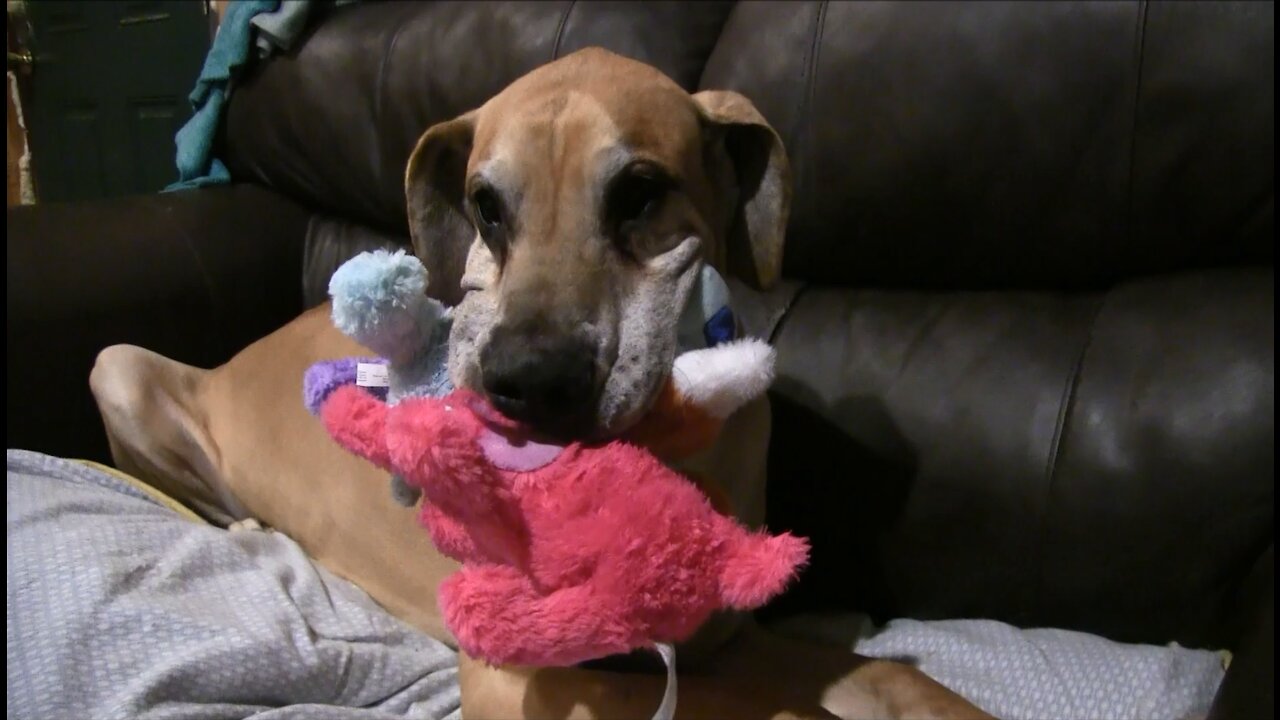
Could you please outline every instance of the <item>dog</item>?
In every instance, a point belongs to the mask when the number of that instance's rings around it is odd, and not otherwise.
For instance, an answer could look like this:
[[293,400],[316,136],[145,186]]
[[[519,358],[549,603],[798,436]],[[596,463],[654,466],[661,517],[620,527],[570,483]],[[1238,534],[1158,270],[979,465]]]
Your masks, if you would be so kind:
[[[482,394],[503,413],[563,437],[604,438],[630,427],[647,410],[673,362],[678,315],[704,261],[762,291],[778,281],[791,189],[786,153],[777,135],[747,98],[730,91],[687,92],[651,66],[592,47],[528,72],[478,109],[426,129],[407,162],[405,188],[412,245],[430,272],[427,293],[455,307],[449,365],[455,384]],[[312,309],[213,370],[196,369],[135,346],[113,346],[100,353],[90,378],[116,464],[226,526],[251,517],[295,539],[319,563],[359,585],[390,612],[445,642],[453,643],[434,603],[438,584],[457,567],[434,550],[411,510],[396,506],[386,492],[386,474],[337,447],[302,406],[300,384],[306,367],[320,360],[368,353],[332,327],[327,305]],[[910,666],[777,637],[739,615],[711,621],[681,653],[682,666],[695,668],[679,685],[681,718],[870,717],[983,718],[986,714]],[[659,676],[581,668],[490,667],[462,657],[460,673],[465,717],[645,718],[656,708],[664,680]],[[730,439],[691,461],[690,467],[721,481],[734,514],[750,525],[762,522],[768,402],[760,399],[729,418],[721,436]]]

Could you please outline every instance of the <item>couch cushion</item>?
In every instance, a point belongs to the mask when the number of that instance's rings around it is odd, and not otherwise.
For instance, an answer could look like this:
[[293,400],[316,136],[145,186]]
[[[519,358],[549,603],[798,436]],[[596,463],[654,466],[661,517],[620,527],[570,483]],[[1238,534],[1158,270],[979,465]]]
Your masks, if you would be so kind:
[[987,617],[1020,625],[1074,628],[1126,641],[1225,646],[1233,641],[1228,600],[1260,553],[1271,544],[1274,488],[1274,276],[1271,268],[1197,273],[1128,283],[1106,294],[885,292],[811,288],[802,293],[776,335],[779,356],[768,502],[770,527],[793,530],[814,539],[813,565],[778,608],[837,607],[869,611],[878,618]]
[[295,316],[303,308],[297,281],[309,214],[296,204],[258,185],[241,184],[193,191],[144,195],[80,203],[47,203],[8,209],[6,250],[7,446],[107,461],[110,455],[99,412],[87,385],[97,354],[110,344],[131,343],[199,367],[211,367],[226,361],[246,345]]

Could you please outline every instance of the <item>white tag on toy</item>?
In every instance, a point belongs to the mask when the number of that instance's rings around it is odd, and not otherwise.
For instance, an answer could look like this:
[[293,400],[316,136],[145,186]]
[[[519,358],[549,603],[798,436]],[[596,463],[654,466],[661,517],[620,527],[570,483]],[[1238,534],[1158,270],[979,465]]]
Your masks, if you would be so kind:
[[675,712],[677,691],[677,677],[675,661],[675,649],[673,645],[662,643],[655,643],[655,648],[666,666],[667,672],[667,680],[665,690],[658,709],[651,720],[673,720]]
[[386,365],[373,363],[357,363],[356,384],[361,387],[389,387],[388,367]]

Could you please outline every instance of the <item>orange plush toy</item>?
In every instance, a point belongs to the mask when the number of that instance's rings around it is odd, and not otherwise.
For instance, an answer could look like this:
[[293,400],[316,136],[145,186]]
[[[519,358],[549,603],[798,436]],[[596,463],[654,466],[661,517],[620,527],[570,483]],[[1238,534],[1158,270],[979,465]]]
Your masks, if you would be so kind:
[[[672,374],[664,385],[651,409],[623,438],[645,448],[671,466],[713,446],[728,416],[744,404],[764,393],[773,378],[774,351],[761,341],[741,340],[706,349],[687,352],[677,358]],[[728,514],[731,510],[725,490],[712,478],[687,472],[687,477],[707,496],[716,510]]]

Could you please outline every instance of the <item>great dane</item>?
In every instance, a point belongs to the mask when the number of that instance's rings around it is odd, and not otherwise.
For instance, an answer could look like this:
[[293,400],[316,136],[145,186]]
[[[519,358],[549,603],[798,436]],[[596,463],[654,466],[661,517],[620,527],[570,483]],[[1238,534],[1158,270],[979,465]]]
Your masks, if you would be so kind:
[[[427,129],[407,162],[405,185],[413,247],[429,271],[428,294],[456,307],[449,366],[455,383],[482,393],[505,414],[566,436],[604,437],[626,429],[646,411],[673,364],[677,318],[703,262],[760,290],[778,281],[791,192],[787,157],[778,136],[746,97],[726,90],[690,94],[652,67],[603,50],[588,48],[531,71],[474,111]],[[118,465],[225,525],[251,517],[295,539],[321,564],[358,584],[392,613],[446,642],[453,642],[436,609],[435,588],[456,566],[433,549],[413,512],[392,502],[383,472],[339,449],[303,407],[300,386],[305,368],[317,360],[368,353],[335,330],[325,305],[307,312],[212,371],[190,367],[135,346],[104,349],[90,377]],[[871,717],[978,718],[984,713],[910,666],[774,636],[744,617],[721,616],[682,649],[679,718]],[[662,676],[602,669],[491,667],[463,657],[460,676],[466,717],[643,718],[652,713],[662,692]],[[762,399],[728,420],[720,444],[691,462],[725,488],[734,513],[749,524],[762,521],[769,410]]]

